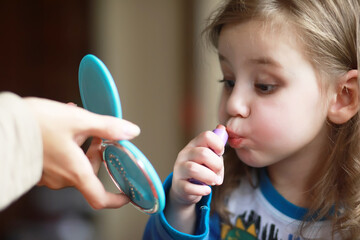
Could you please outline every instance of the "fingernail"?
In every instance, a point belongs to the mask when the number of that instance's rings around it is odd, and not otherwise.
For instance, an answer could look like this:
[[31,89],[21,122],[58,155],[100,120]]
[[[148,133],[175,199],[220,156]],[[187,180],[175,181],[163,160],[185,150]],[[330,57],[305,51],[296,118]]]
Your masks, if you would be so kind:
[[127,135],[131,137],[138,136],[140,133],[140,129],[137,125],[130,123],[128,123],[124,128],[124,133]]
[[217,176],[217,177],[216,181],[218,185],[221,185],[223,181],[223,178],[221,176]]
[[73,106],[77,106],[77,104],[72,102],[68,102],[67,104]]

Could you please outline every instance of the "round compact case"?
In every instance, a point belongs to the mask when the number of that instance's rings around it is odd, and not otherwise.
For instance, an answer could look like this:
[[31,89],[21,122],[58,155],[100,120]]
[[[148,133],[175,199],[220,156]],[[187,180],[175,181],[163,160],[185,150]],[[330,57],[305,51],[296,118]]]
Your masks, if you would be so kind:
[[[118,189],[129,197],[132,204],[140,210],[146,213],[151,214],[157,213],[163,210],[165,205],[165,196],[163,187],[159,177],[149,160],[145,156],[134,144],[127,140],[115,141],[103,140],[102,147],[102,154],[104,163],[108,172]],[[79,86],[81,98],[84,108],[94,113],[112,116],[122,118],[122,113],[120,100],[116,85],[110,73],[104,63],[94,55],[89,54],[82,59],[79,68]]]

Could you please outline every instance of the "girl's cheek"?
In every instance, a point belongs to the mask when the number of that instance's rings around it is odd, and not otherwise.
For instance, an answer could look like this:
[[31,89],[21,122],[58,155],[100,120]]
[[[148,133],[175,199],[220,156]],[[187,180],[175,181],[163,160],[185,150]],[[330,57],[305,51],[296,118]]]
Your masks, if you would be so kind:
[[253,133],[258,137],[256,138],[262,139],[266,141],[270,141],[274,139],[276,136],[276,132],[279,134],[278,130],[277,132],[278,127],[276,123],[272,120],[267,117],[260,119],[257,121],[255,121],[252,123],[254,131],[257,131]]
[[257,116],[257,118],[251,123],[253,131],[254,137],[256,136],[257,139],[264,143],[270,144],[271,143],[275,143],[283,140],[289,132],[289,126],[287,126],[288,122],[287,122],[285,117],[278,112],[272,111],[264,111],[263,114]]

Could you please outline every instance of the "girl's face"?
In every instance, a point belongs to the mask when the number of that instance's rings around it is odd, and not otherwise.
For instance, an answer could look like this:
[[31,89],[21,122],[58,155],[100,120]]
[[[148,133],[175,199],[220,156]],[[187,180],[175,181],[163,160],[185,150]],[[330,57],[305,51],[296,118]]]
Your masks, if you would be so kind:
[[222,81],[224,85],[219,111],[220,122],[226,125],[229,133],[229,145],[236,150],[238,157],[246,164],[256,167],[268,166],[284,160],[307,159],[315,160],[322,150],[327,138],[325,125],[328,105],[326,98],[326,93],[321,91],[320,84],[317,73],[305,56],[304,51],[299,43],[295,41],[291,30],[268,28],[261,21],[250,21],[243,23],[225,25],[220,33],[218,50],[221,67],[224,77]]

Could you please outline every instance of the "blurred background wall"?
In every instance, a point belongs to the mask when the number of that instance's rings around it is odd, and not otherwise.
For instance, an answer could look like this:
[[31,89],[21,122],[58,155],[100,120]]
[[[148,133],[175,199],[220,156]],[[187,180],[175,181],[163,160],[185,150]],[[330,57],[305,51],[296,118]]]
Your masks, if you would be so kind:
[[[78,66],[82,57],[88,53],[96,54],[107,65],[117,85],[123,109],[123,117],[139,125],[142,130],[142,134],[131,142],[139,147],[152,163],[163,181],[171,171],[178,152],[185,146],[188,141],[201,131],[214,128],[217,123],[217,108],[220,86],[217,82],[221,77],[215,51],[206,47],[201,34],[210,12],[219,4],[220,0],[37,0],[0,0],[0,91],[12,91],[22,96],[40,96],[64,102],[74,102],[81,106],[77,78]],[[45,188],[36,187],[0,214],[0,239],[140,239],[148,217],[130,205],[114,210],[92,210],[78,192],[72,188],[56,191]],[[99,175],[108,191],[118,191],[102,168]]]

